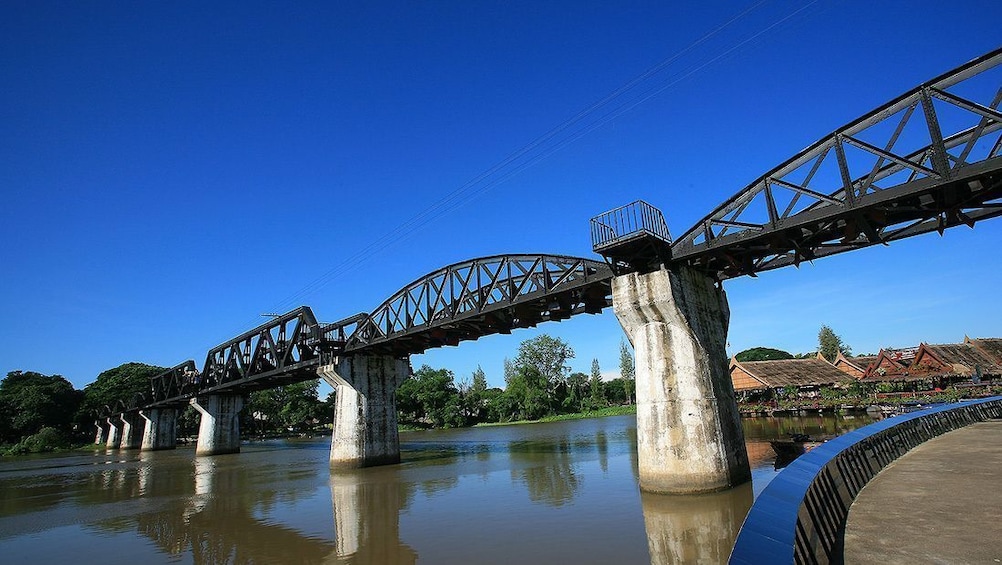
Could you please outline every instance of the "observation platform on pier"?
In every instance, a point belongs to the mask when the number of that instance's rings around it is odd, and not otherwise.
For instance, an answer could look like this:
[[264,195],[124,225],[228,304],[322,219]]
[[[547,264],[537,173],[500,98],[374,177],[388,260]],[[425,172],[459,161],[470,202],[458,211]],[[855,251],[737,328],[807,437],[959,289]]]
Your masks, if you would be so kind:
[[972,424],[930,440],[916,447],[886,467],[863,488],[849,509],[844,542],[844,559],[846,564],[861,563],[907,564],[918,563],[998,563],[1002,556],[1002,420],[990,420]]

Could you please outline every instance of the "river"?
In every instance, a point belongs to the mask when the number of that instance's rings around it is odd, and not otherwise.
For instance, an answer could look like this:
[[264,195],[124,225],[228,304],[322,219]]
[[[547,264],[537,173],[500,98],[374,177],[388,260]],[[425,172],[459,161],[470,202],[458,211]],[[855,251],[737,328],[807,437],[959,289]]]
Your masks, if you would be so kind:
[[183,563],[525,564],[631,564],[724,561],[753,498],[777,473],[769,440],[795,433],[836,435],[868,423],[870,419],[816,416],[744,419],[744,426],[753,472],[753,483],[722,494],[692,497],[651,496],[638,490],[635,417],[623,416],[537,424],[401,433],[402,464],[335,473],[328,469],[329,438],[244,442],[240,454],[195,458],[192,448],[155,452],[107,450],[0,460],[0,554],[4,563]]

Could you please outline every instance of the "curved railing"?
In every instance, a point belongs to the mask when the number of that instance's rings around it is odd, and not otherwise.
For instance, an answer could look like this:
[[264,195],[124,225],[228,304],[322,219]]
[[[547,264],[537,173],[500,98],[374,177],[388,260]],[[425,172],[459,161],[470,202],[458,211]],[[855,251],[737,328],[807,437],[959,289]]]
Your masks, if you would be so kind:
[[731,564],[818,563],[841,562],[841,543],[850,506],[861,489],[882,469],[914,447],[939,435],[986,419],[1002,417],[1002,396],[942,406],[884,420],[855,430],[825,443],[800,457],[776,477],[757,498],[740,531],[730,559]]

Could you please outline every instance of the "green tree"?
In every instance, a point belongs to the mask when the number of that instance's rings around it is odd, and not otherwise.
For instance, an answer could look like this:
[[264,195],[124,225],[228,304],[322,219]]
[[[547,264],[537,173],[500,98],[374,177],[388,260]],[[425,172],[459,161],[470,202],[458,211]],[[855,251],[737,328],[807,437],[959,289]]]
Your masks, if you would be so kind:
[[605,400],[601,378],[601,371],[598,359],[593,358],[589,383],[590,408],[595,409],[604,406]]
[[402,419],[430,424],[437,427],[447,426],[459,426],[464,424],[462,416],[461,403],[458,391],[454,383],[454,374],[446,369],[434,369],[424,364],[410,379],[405,380],[397,390],[397,403]]
[[616,378],[602,384],[605,398],[610,404],[617,405],[626,404],[629,398],[628,394],[632,389],[631,382],[621,378]]
[[151,378],[163,372],[165,368],[136,362],[130,362],[105,371],[98,375],[95,381],[85,386],[81,412],[87,415],[92,412],[103,413],[106,406],[113,407],[119,400],[129,404],[137,394],[148,395],[151,391]]
[[788,352],[776,349],[764,347],[755,347],[742,351],[735,355],[735,359],[740,362],[751,361],[781,360],[794,358],[794,356]]
[[548,392],[554,392],[559,385],[565,384],[569,371],[567,361],[575,356],[573,349],[565,342],[558,338],[553,338],[545,333],[534,338],[524,341],[520,344],[518,354],[514,362],[516,369],[533,368],[546,382]]
[[516,365],[505,389],[505,394],[511,403],[507,407],[511,410],[511,420],[536,420],[551,413],[551,397],[547,391],[548,379],[533,366],[527,365]]
[[83,393],[74,389],[71,383],[61,376],[57,375],[48,376],[35,372],[11,371],[0,383],[0,443],[15,443],[26,437],[39,433],[44,427],[52,428],[54,432],[69,435],[74,417],[81,403]]
[[626,401],[629,405],[633,403],[635,372],[634,358],[625,340],[621,340],[620,355],[620,368],[621,376],[623,380],[624,390],[626,397]]
[[579,412],[584,409],[585,399],[585,390],[589,382],[589,377],[585,373],[575,372],[570,375],[567,379],[567,395],[562,404],[565,412]]
[[243,412],[245,420],[249,420],[259,434],[270,430],[283,432],[288,431],[306,431],[313,428],[316,420],[323,418],[323,404],[319,398],[319,381],[315,379],[308,381],[280,386],[251,393]]
[[827,325],[822,325],[818,335],[819,351],[824,358],[830,362],[834,362],[839,352],[847,356],[851,354],[851,349],[848,345],[843,343],[842,339]]
[[477,422],[482,421],[486,414],[486,393],[488,386],[486,376],[482,368],[479,365],[472,375],[472,382],[463,400],[464,411],[466,416],[472,422]]

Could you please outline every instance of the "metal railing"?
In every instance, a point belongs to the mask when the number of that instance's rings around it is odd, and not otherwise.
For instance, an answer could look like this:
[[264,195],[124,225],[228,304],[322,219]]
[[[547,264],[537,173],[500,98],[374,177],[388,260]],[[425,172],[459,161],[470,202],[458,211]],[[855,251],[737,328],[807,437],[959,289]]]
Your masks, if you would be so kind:
[[800,457],[776,477],[757,498],[740,531],[730,558],[732,564],[818,563],[841,562],[842,541],[849,509],[861,489],[882,469],[916,446],[947,432],[984,420],[1002,417],[1002,396],[946,405],[888,419],[857,429],[821,445]]
[[649,235],[670,244],[672,239],[661,211],[644,201],[640,200],[604,213],[590,220],[593,251],[598,252],[625,240],[644,235]]

